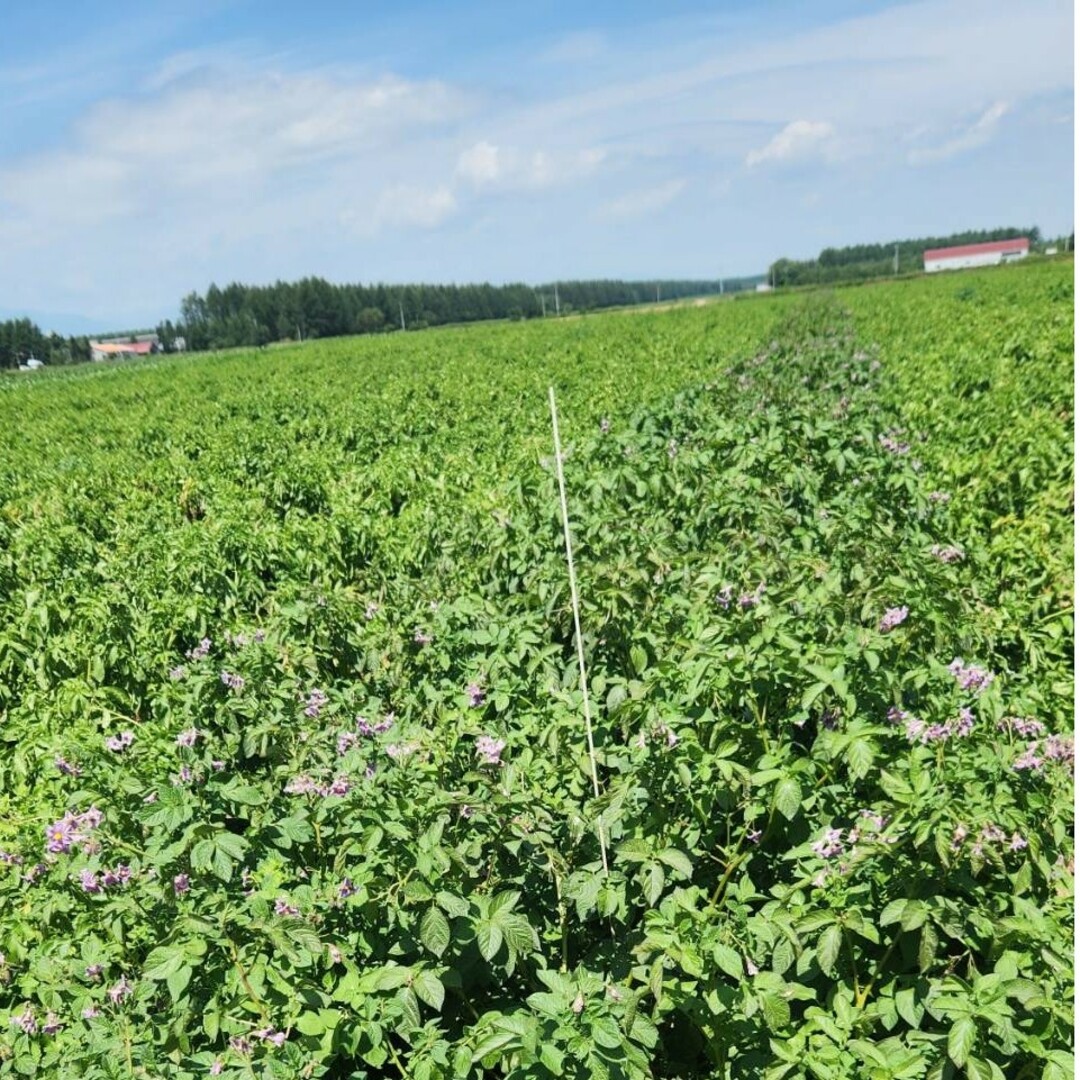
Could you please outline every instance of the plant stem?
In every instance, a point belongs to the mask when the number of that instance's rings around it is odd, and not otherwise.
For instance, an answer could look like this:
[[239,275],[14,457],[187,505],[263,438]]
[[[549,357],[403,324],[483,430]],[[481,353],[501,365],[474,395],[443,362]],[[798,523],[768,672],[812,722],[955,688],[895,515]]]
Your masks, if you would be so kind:
[[715,906],[721,898],[733,873],[745,858],[746,854],[737,854],[728,865],[710,900],[710,906]]
[[865,1005],[875,983],[880,976],[886,964],[898,942],[902,933],[902,928],[898,928],[896,933],[886,950],[877,963],[871,977],[861,993],[857,992],[855,1004],[857,1009],[862,1009]]
[[269,1024],[269,1014],[265,1005],[255,992],[249,980],[248,975],[240,960],[237,948],[231,938],[226,937],[225,940],[228,945],[231,959],[239,974],[243,986],[250,999],[259,1011],[264,1023]]

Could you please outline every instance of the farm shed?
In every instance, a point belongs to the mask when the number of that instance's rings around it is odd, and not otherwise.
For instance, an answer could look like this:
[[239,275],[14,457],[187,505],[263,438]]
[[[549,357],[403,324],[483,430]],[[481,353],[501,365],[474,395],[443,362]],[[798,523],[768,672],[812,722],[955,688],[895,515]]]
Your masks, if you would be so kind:
[[1026,236],[1002,241],[996,241],[929,250],[924,251],[924,269],[929,272],[994,265],[1026,257],[1029,253],[1029,241]]
[[100,342],[90,341],[91,360],[98,361],[110,358],[149,355],[154,349],[154,343],[150,341],[130,342]]

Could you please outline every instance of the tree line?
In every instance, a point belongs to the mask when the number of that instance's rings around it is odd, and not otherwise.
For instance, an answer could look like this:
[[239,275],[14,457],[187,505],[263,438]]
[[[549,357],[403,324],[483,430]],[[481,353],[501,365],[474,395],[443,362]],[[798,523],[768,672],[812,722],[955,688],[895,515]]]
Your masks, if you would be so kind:
[[[520,284],[425,285],[387,285],[335,284],[311,276],[298,282],[255,286],[235,283],[222,287],[212,284],[203,295],[193,292],[182,299],[178,323],[167,320],[156,329],[163,348],[169,352],[180,337],[186,348],[196,350],[267,344],[271,342],[374,333],[495,319],[525,319],[718,293],[720,280],[678,280],[635,282],[616,280],[570,281],[540,286]],[[744,279],[724,281],[725,292],[750,287]]]
[[68,364],[89,361],[90,357],[89,339],[85,337],[63,337],[54,333],[46,334],[28,318],[0,321],[0,368],[15,368],[33,357],[51,365]]
[[914,273],[923,271],[923,254],[926,250],[1022,237],[1027,237],[1033,248],[1042,242],[1039,228],[1014,228],[1010,227],[954,233],[948,236],[918,238],[885,243],[865,244],[823,249],[816,259],[801,261],[782,258],[772,263],[769,270],[769,279],[774,286],[792,286],[856,281],[896,274]]

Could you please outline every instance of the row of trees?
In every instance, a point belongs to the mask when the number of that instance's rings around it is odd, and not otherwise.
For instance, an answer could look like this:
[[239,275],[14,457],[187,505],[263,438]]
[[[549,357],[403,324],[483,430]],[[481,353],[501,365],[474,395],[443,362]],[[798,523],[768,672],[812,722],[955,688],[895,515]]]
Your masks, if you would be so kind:
[[51,365],[68,364],[89,361],[90,356],[89,340],[85,337],[62,337],[54,333],[46,334],[28,318],[0,321],[0,368],[15,368],[33,357]]
[[1039,228],[1010,228],[975,230],[939,237],[929,237],[874,244],[864,244],[824,249],[816,259],[799,261],[782,258],[771,264],[769,272],[770,281],[776,286],[790,286],[855,281],[885,276],[895,273],[915,273],[923,270],[923,252],[929,249],[972,244],[1023,236],[1028,238],[1034,248],[1042,243]]
[[[211,284],[204,296],[193,292],[182,300],[179,323],[163,322],[157,330],[163,348],[169,352],[177,338],[183,338],[187,348],[195,350],[266,344],[273,341],[372,333],[493,319],[526,319],[549,315],[718,293],[719,280],[636,282],[609,280],[565,282],[537,287],[522,284],[496,285],[336,285],[315,277],[296,282],[257,286],[234,283],[222,288]],[[726,292],[745,286],[742,282],[724,283]]]

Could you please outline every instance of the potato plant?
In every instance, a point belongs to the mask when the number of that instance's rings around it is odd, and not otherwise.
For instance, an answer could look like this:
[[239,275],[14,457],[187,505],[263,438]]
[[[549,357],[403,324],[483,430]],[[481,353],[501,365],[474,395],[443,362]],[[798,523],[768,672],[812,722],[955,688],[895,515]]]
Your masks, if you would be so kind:
[[[0,1076],[304,1078],[670,1078],[1063,1080],[1073,1074],[1072,267],[1045,264],[815,294],[746,299],[707,307],[330,342],[0,381],[0,412],[10,436],[0,478]],[[592,791],[546,405],[549,382],[559,394],[601,792]]]

